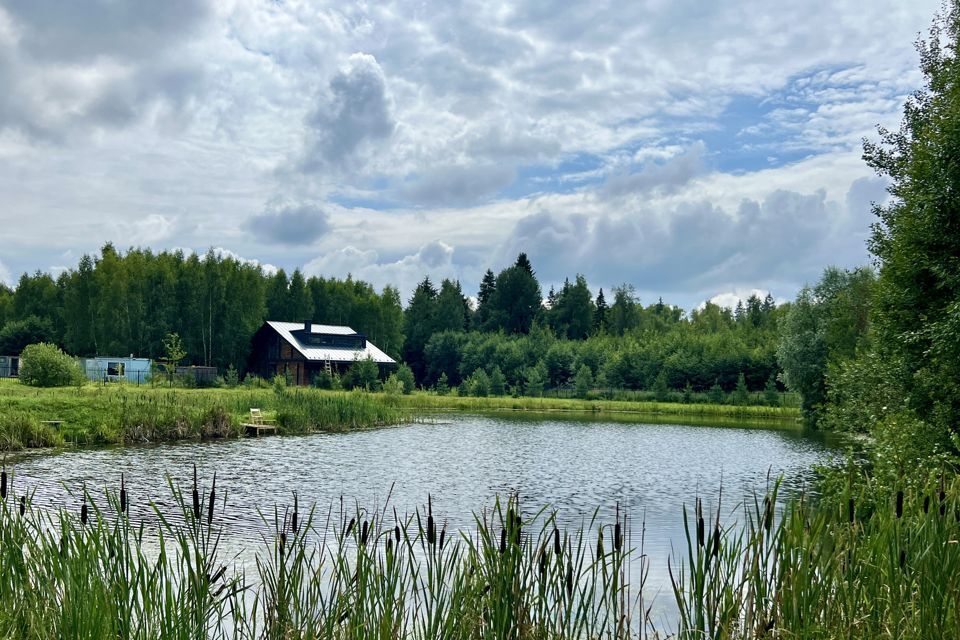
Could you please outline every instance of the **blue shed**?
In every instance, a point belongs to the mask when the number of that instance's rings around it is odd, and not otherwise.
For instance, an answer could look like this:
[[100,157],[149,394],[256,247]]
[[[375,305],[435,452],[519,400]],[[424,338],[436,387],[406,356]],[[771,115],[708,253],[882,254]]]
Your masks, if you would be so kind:
[[118,381],[126,381],[134,383],[140,383],[148,381],[150,377],[152,360],[145,358],[134,358],[132,355],[128,357],[112,357],[100,356],[81,359],[84,371],[88,379],[99,382]]

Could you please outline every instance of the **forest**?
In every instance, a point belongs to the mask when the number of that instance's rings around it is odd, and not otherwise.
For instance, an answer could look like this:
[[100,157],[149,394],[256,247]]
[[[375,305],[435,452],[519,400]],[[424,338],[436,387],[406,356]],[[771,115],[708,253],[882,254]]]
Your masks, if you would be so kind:
[[48,273],[22,274],[15,289],[0,288],[0,353],[16,354],[37,341],[57,344],[72,356],[123,354],[162,359],[166,335],[178,333],[191,363],[245,371],[252,333],[267,319],[349,325],[411,368],[420,386],[455,386],[478,374],[513,390],[553,388],[575,384],[614,389],[734,390],[741,375],[750,391],[778,386],[778,328],[790,307],[753,296],[732,311],[709,303],[688,313],[661,300],[644,306],[628,283],[610,290],[610,303],[602,288],[594,295],[582,274],[545,294],[526,255],[496,275],[488,269],[473,303],[456,281],[443,280],[437,288],[426,276],[404,308],[397,290],[389,285],[379,292],[363,280],[305,277],[300,271],[265,273],[262,268],[213,251],[200,255],[132,248],[123,253],[106,243],[98,256],[83,256],[78,265],[54,278]]

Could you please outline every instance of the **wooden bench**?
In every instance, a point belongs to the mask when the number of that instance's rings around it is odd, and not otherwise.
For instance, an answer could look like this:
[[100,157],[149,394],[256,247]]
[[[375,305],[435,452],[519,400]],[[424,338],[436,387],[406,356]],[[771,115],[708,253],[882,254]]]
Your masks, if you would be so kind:
[[267,434],[276,433],[277,426],[264,418],[262,411],[258,408],[250,408],[251,422],[242,424],[248,436],[258,437],[263,434]]

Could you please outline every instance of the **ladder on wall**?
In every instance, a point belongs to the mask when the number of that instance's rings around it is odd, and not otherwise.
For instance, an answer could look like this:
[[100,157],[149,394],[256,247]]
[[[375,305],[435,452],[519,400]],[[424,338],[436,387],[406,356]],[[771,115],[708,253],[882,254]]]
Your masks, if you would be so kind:
[[324,364],[324,368],[327,374],[331,376],[332,376],[332,368],[331,364],[329,360],[325,360]]

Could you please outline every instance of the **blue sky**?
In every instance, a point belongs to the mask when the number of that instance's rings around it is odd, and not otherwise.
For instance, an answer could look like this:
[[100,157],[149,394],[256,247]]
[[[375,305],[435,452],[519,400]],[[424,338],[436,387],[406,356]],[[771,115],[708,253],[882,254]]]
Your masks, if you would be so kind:
[[510,2],[348,2],[171,0],[161,3],[90,0],[0,0],[0,246],[0,279],[12,284],[22,271],[60,271],[105,244],[200,251],[211,248],[265,265],[399,286],[405,297],[422,276],[458,278],[473,293],[484,270],[508,265],[520,250],[529,253],[546,287],[583,272],[594,289],[632,282],[647,303],[657,297],[690,308],[709,298],[729,304],[757,289],[786,300],[829,265],[865,264],[870,202],[885,198],[884,185],[860,160],[861,139],[874,135],[876,125],[897,126],[905,97],[921,83],[913,42],[931,23],[938,2],[812,0],[786,5],[751,0],[723,3],[651,0],[627,3],[545,0]]

